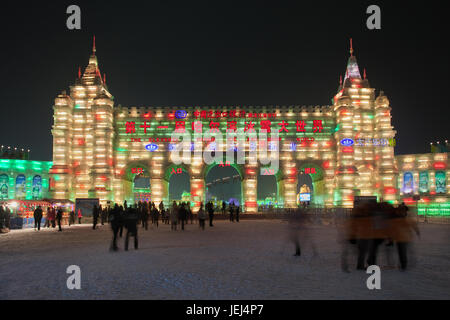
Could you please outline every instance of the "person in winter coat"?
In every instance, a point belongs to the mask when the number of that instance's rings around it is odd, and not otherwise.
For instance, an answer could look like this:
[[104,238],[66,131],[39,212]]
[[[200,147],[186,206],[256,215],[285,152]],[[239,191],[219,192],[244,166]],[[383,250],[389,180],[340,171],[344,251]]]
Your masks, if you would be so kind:
[[48,219],[49,220],[49,224],[51,224],[52,228],[55,228],[56,226],[55,222],[56,216],[56,210],[55,208],[51,208],[49,212]]
[[56,219],[58,226],[59,230],[57,231],[61,232],[62,230],[61,226],[61,222],[63,217],[63,211],[61,207],[59,207],[56,214]]
[[151,212],[149,207],[149,203],[148,202],[144,202],[142,208],[142,227],[146,229],[144,230],[148,230],[148,222],[149,216]]
[[407,249],[409,244],[413,239],[413,230],[417,236],[420,237],[420,232],[416,223],[414,220],[408,217],[405,208],[401,206],[396,210],[394,219],[390,219],[390,237],[395,243],[397,247],[399,258],[401,270],[406,270],[408,265]]
[[162,221],[164,224],[168,224],[169,218],[168,213],[168,209],[167,211],[164,207],[161,212]]
[[222,201],[222,215],[225,215],[226,211],[226,202],[224,201]]
[[181,223],[181,228],[184,232],[184,227],[187,220],[187,215],[186,204],[183,202],[180,206],[178,210],[178,219]]
[[3,229],[4,227],[4,223],[5,215],[4,210],[2,205],[0,205],[0,229]]
[[118,250],[117,241],[117,236],[119,232],[121,226],[123,226],[123,218],[119,208],[118,204],[115,204],[114,208],[110,211],[110,214],[108,219],[110,222],[111,228],[113,233],[113,237],[111,246],[111,250],[116,251]]
[[105,225],[104,224],[107,219],[107,208],[105,208],[107,207],[103,208],[100,214],[101,221],[101,225]]
[[138,230],[137,228],[139,216],[138,211],[137,204],[135,204],[134,207],[130,207],[127,211],[127,213],[124,220],[125,227],[127,231],[125,239],[125,250],[127,251],[128,249],[129,237],[132,236],[134,237],[134,247],[137,251],[138,247]]
[[94,205],[93,210],[93,227],[94,231],[96,228],[96,224],[97,226],[99,216],[101,211],[101,206],[99,207],[96,206],[98,205]]
[[372,237],[369,243],[368,265],[377,265],[377,255],[379,246],[389,237],[388,232],[388,226],[389,228],[388,219],[390,213],[394,211],[393,206],[388,203],[384,202],[383,203],[379,203],[371,207],[370,215],[371,221],[371,231]]
[[230,221],[233,222],[234,222],[234,207],[235,207],[233,202],[232,201],[229,205],[229,209]]
[[72,209],[69,215],[69,226],[73,224],[75,224],[75,213]]
[[175,201],[174,201],[171,209],[170,212],[171,230],[177,231],[178,215],[178,207]]
[[34,229],[36,230],[37,227],[38,231],[40,230],[41,220],[42,220],[43,212],[41,206],[38,206],[34,211],[34,215],[35,225]]
[[45,220],[44,229],[45,227],[49,228],[50,226],[50,217],[51,213],[50,212],[51,208],[49,207],[47,207],[46,216],[45,215]]
[[9,207],[5,207],[7,208],[4,211],[4,220],[3,218],[4,227],[8,229],[10,228],[10,221],[11,215],[11,211]]
[[[193,224],[194,218],[194,216],[191,209],[191,203],[189,202],[188,201],[186,206],[188,219],[190,220],[191,224]],[[186,223],[187,225],[187,222]]]
[[366,255],[367,257],[367,266],[376,265],[377,252],[379,245],[389,238],[389,221],[388,216],[391,209],[389,204],[383,203],[363,203],[356,208],[354,218],[352,221],[352,229],[351,233],[355,235],[358,249],[358,255],[357,270],[366,270]]
[[210,202],[212,201],[208,202],[206,209],[208,211],[209,219],[209,226],[212,227],[213,227],[214,211],[214,207],[212,202]]
[[205,223],[207,216],[206,212],[203,207],[203,203],[201,203],[200,206],[200,208],[198,212],[199,227],[203,229],[201,230],[205,230]]
[[78,214],[77,215],[79,224],[81,224],[82,214],[81,209],[78,209]]
[[159,212],[154,203],[152,205],[151,215],[152,217],[152,223],[156,225],[157,229],[159,225]]

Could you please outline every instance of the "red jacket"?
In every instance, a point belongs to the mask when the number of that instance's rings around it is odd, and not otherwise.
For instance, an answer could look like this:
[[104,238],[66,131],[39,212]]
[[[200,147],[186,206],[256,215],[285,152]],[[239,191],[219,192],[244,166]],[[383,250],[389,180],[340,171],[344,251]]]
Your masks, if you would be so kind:
[[55,208],[54,210],[52,207],[48,213],[47,219],[51,221],[55,220],[56,216]]

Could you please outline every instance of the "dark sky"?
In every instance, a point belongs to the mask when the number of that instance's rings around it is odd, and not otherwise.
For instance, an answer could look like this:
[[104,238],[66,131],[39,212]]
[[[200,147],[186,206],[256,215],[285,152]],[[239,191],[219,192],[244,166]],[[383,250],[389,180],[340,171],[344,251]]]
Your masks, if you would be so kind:
[[[78,1],[35,1],[28,4],[17,1],[2,4],[0,24],[3,45],[0,54],[2,68],[1,89],[2,119],[0,129],[0,144],[32,149],[32,159],[51,160],[52,148],[51,131],[54,96],[75,82],[78,66],[86,67],[91,50],[93,33],[97,39],[97,54],[102,72],[106,72],[109,88],[117,102],[125,106],[240,105],[328,105],[337,89],[339,76],[344,73],[349,53],[349,37],[353,38],[355,53],[361,70],[366,67],[369,81],[373,87],[384,90],[391,102],[394,128],[398,131],[396,154],[429,152],[429,142],[449,138],[449,55],[446,13],[439,3],[428,1],[419,6],[412,2],[389,1],[395,4],[373,1],[291,1],[250,2],[210,1],[206,2],[186,1],[90,1],[85,3]],[[66,7],[77,3],[82,9],[82,31],[73,31],[66,29]],[[366,29],[366,7],[371,4],[379,4],[382,14],[382,29],[373,31]]]

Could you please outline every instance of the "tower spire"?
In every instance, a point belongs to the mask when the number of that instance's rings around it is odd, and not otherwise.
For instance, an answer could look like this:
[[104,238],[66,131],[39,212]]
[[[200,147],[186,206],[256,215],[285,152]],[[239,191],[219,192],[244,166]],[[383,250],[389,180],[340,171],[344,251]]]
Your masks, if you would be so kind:
[[350,38],[350,53],[351,55],[348,60],[346,74],[344,79],[344,83],[347,78],[356,79],[361,79],[361,75],[359,69],[356,59],[356,58],[353,54],[354,50],[353,49],[353,45],[352,38]]
[[96,51],[95,36],[94,34],[93,39],[93,53],[95,56]]
[[[352,38],[350,38],[350,53],[352,57],[353,55],[353,51]],[[95,37],[94,38],[95,40]]]

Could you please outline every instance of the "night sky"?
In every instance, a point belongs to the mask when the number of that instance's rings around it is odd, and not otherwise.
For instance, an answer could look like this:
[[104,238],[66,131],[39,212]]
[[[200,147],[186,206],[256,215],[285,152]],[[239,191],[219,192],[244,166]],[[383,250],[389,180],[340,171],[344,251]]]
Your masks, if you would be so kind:
[[[396,154],[429,152],[429,142],[449,138],[449,54],[445,12],[438,4],[428,1],[422,6],[414,6],[412,2],[396,1],[392,4],[370,1],[334,1],[329,3],[317,1],[268,2],[226,1],[193,2],[157,1],[88,1],[33,2],[27,5],[17,1],[12,4],[3,4],[0,24],[3,44],[0,56],[2,66],[1,89],[2,119],[0,129],[0,144],[32,150],[31,159],[52,160],[52,106],[56,95],[74,83],[80,65],[84,70],[91,52],[93,34],[97,39],[97,54],[101,72],[105,73],[110,92],[115,96],[115,102],[124,106],[247,105],[329,105],[337,90],[339,76],[344,74],[349,52],[349,37],[353,38],[355,52],[361,72],[365,67],[371,86],[385,91],[391,103],[394,127],[397,132]],[[82,12],[82,30],[66,29],[66,7],[78,3]],[[375,3],[381,7],[382,30],[366,29],[366,7]]]

